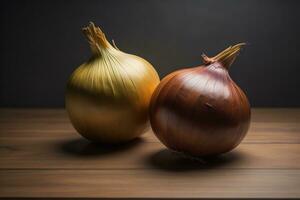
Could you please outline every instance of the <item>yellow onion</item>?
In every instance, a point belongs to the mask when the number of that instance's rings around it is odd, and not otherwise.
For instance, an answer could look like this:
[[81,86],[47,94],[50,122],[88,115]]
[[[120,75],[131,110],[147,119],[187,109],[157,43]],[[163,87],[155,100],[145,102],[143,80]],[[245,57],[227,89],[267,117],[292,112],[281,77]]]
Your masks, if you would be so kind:
[[92,141],[107,143],[116,143],[128,141],[142,134],[149,125],[148,118],[148,112],[151,95],[160,81],[157,73],[151,64],[142,58],[137,56],[125,53],[114,47],[108,42],[104,34],[99,27],[95,27],[94,23],[90,23],[88,27],[83,28],[83,32],[87,38],[92,50],[92,57],[73,72],[67,84],[65,99],[66,108],[74,128],[84,137]]

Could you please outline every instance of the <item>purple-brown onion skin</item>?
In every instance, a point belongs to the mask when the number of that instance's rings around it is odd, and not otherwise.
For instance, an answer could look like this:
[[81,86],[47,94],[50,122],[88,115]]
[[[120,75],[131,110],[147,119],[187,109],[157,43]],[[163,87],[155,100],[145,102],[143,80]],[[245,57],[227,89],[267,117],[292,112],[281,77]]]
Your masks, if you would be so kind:
[[157,137],[164,145],[173,150],[195,156],[206,156],[215,155],[227,152],[235,148],[244,138],[249,128],[251,112],[249,103],[247,98],[243,91],[236,85],[230,77],[226,68],[219,62],[215,62],[209,65],[186,69],[173,72],[164,78],[158,86],[152,96],[150,107],[150,120],[152,128]]

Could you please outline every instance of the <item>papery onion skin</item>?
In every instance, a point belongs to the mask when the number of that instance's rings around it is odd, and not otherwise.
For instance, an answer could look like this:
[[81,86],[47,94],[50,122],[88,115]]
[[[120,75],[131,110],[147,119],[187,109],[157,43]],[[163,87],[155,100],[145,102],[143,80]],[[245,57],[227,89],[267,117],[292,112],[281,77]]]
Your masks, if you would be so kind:
[[240,143],[247,133],[250,123],[251,112],[250,105],[246,96],[242,90],[233,82],[228,73],[228,68],[232,64],[241,48],[245,44],[238,44],[225,50],[213,58],[203,57],[206,64],[202,66],[175,71],[164,78],[156,89],[151,99],[150,112],[150,120],[153,131],[161,142],[169,148],[175,151],[182,152],[194,156],[211,156],[227,152],[233,149]]
[[152,65],[145,60],[137,56],[124,53],[118,49],[111,46],[105,37],[104,33],[91,22],[90,25],[83,30],[89,41],[93,54],[90,60],[78,67],[72,74],[67,84],[65,99],[66,109],[70,119],[75,129],[84,137],[94,142],[107,143],[109,144],[126,142],[142,134],[149,126],[149,120],[148,116],[150,100],[152,94],[159,82],[159,77]]

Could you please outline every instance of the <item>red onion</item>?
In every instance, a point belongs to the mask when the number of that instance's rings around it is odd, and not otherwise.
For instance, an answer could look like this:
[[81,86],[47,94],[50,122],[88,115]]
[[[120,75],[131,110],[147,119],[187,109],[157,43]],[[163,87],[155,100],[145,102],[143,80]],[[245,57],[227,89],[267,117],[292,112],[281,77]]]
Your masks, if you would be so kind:
[[195,156],[206,156],[219,154],[227,152],[236,147],[242,140],[245,136],[249,128],[251,112],[249,103],[247,98],[243,91],[238,87],[230,77],[228,73],[228,69],[234,61],[244,44],[242,43],[228,48],[212,58],[202,55],[205,65],[176,71],[170,74],[163,79],[156,89],[151,99],[150,112],[150,121],[154,132],[160,141],[169,148],[173,150]]

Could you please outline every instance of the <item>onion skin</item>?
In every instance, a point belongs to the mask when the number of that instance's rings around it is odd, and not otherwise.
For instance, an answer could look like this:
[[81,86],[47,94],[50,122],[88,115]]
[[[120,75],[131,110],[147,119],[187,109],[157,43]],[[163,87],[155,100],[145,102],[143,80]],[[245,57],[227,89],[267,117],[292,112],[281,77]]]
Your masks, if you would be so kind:
[[182,152],[194,156],[208,156],[215,155],[227,152],[233,149],[240,143],[247,133],[250,123],[250,118],[251,114],[249,102],[243,91],[233,82],[228,73],[228,69],[235,59],[243,44],[238,44],[225,50],[213,58],[209,58],[203,54],[205,65],[197,67],[177,71],[170,74],[162,80],[152,96],[150,108],[150,120],[153,131],[161,142],[169,148],[175,151]]
[[158,75],[152,65],[142,58],[122,52],[119,49],[112,47],[106,39],[104,33],[92,23],[83,30],[87,37],[92,49],[93,55],[88,61],[77,68],[71,75],[66,88],[65,99],[66,109],[72,124],[77,131],[84,137],[90,141],[109,144],[120,143],[131,140],[145,132],[149,125],[149,116],[148,118],[150,100],[153,92],[160,81]]

